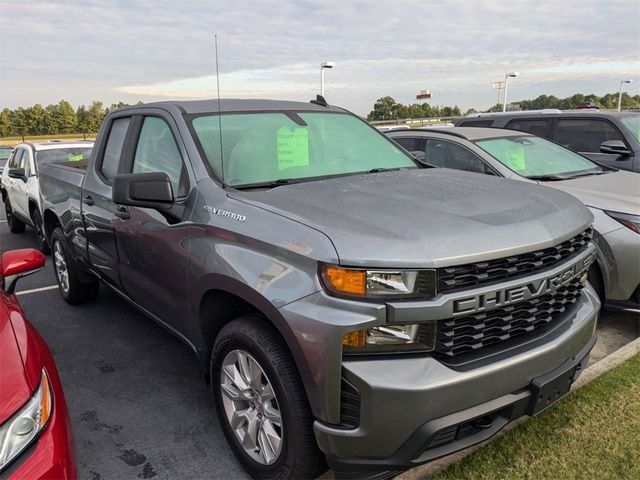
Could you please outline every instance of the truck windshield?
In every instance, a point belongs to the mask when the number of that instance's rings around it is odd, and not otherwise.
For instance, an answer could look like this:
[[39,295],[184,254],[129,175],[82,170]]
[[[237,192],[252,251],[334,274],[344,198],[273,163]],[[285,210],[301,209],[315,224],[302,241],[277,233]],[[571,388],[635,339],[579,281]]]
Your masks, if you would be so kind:
[[[217,114],[198,116],[191,121],[199,144],[214,172],[225,184],[236,187],[277,184],[323,177],[402,168],[418,168],[415,162],[405,153],[361,120],[349,114],[310,112],[272,112],[258,113],[223,114],[220,120]],[[220,122],[223,134],[220,139]]]
[[475,141],[476,145],[484,150],[514,172],[526,178],[558,180],[571,178],[584,175],[604,173],[605,169],[570,150],[544,139],[533,136],[514,136]]
[[627,116],[620,118],[623,124],[632,134],[637,141],[640,142],[640,115],[635,115],[631,116]]
[[64,148],[61,148],[42,150],[36,152],[36,163],[40,165],[48,163],[61,163],[88,160],[90,156],[92,148],[88,147],[68,147]]

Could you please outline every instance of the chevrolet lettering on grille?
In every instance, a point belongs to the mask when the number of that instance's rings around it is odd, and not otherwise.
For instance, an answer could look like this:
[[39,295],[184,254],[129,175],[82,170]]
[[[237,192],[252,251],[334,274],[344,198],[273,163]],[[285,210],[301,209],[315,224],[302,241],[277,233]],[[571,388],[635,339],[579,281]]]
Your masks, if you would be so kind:
[[595,258],[595,254],[591,254],[577,262],[561,272],[552,276],[528,282],[520,285],[496,290],[454,300],[452,307],[452,316],[466,315],[493,309],[540,296],[545,294],[554,292],[586,272]]

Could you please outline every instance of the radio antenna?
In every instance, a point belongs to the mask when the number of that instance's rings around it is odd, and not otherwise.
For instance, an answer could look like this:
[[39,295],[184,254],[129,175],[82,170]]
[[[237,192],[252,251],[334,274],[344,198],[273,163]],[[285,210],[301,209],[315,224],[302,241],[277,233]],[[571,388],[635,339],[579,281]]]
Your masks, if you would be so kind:
[[222,188],[225,188],[224,175],[223,145],[222,138],[222,122],[221,120],[222,116],[220,94],[219,64],[218,57],[218,51],[217,34],[214,34],[215,57],[216,69],[217,95],[218,112],[219,130],[220,155],[221,171],[221,176]]

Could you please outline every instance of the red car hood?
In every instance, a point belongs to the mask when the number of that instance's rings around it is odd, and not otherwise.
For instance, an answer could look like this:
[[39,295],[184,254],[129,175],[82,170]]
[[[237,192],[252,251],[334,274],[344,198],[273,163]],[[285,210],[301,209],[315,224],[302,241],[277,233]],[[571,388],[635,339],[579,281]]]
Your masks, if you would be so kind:
[[4,423],[7,419],[14,415],[26,402],[32,394],[35,387],[30,385],[23,363],[22,357],[17,343],[15,334],[9,316],[10,311],[15,315],[21,315],[14,310],[9,308],[3,303],[5,299],[0,291],[0,424]]

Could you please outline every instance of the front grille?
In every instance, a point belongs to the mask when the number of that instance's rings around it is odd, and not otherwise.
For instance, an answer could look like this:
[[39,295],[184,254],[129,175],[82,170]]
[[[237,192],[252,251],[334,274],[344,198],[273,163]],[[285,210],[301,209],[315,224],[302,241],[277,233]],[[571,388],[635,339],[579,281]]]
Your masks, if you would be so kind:
[[447,292],[462,289],[472,288],[476,286],[493,282],[520,277],[543,269],[552,267],[585,248],[593,234],[592,228],[588,228],[578,235],[553,247],[519,255],[498,259],[438,269],[438,292]]
[[562,313],[579,299],[583,286],[578,277],[571,282],[552,293],[486,312],[463,316],[447,320],[439,321],[437,325],[435,352],[447,357],[453,357],[457,355],[478,350],[489,345],[508,340],[515,337],[527,334],[558,321],[563,317]]

